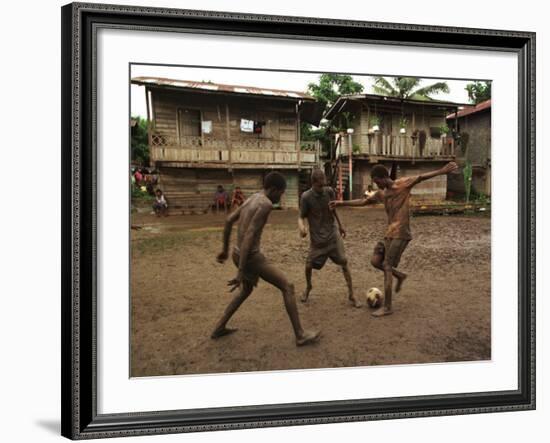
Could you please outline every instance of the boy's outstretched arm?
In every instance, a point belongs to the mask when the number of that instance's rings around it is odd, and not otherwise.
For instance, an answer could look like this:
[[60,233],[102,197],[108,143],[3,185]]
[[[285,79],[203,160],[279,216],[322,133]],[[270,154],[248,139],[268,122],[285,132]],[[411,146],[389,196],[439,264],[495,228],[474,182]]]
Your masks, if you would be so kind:
[[239,218],[241,209],[244,205],[236,210],[227,217],[224,228],[223,239],[223,247],[222,252],[218,254],[217,259],[218,263],[222,263],[228,258],[228,254],[230,238],[233,225]]
[[419,175],[418,180],[418,182],[424,181],[435,177],[441,175],[445,175],[453,172],[457,170],[458,169],[458,165],[454,162],[449,162],[444,166],[440,169]]
[[371,204],[379,203],[380,201],[379,196],[377,192],[371,196],[353,200],[341,201],[334,200],[329,203],[330,209],[334,209],[337,207],[347,206],[350,207],[358,207],[365,206]]
[[348,206],[352,207],[357,206],[364,206],[368,204],[366,198],[362,198],[362,199],[349,200],[345,201],[341,201],[335,200],[330,202],[328,206],[332,209],[334,209],[337,207]]

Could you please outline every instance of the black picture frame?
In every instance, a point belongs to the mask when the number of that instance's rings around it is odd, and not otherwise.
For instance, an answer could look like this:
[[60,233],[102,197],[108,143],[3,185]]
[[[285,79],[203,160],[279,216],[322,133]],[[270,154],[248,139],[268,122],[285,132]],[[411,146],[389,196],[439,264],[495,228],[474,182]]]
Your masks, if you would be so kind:
[[[62,435],[72,439],[97,438],[274,426],[279,426],[522,410],[535,409],[535,33],[527,32],[324,19],[320,18],[288,17],[96,4],[73,3],[62,7],[62,78],[62,277]],[[518,390],[506,391],[303,403],[110,414],[97,414],[96,357],[96,182],[97,174],[95,138],[95,74],[93,70],[95,31],[97,27],[180,31],[282,38],[485,50],[517,53],[519,63],[519,137],[518,152],[519,194],[518,343],[519,347]]]

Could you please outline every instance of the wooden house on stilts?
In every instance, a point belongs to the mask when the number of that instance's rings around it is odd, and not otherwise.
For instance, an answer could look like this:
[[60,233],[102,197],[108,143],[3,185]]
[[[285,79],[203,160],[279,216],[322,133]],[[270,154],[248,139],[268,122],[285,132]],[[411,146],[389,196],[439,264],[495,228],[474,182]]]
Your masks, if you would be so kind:
[[240,186],[246,196],[261,189],[264,175],[273,169],[281,172],[287,178],[287,190],[282,202],[282,207],[298,207],[301,177],[307,176],[313,168],[319,166],[320,148],[318,143],[301,141],[300,136],[301,121],[318,126],[325,107],[305,93],[262,88],[147,77],[132,78],[132,84],[144,86],[146,96],[151,166],[158,170],[160,178],[159,184],[173,207],[207,207],[212,201],[217,185],[222,185],[230,193],[235,186]]
[[[455,139],[452,135],[457,132],[454,126],[448,127],[446,117],[451,113],[455,113],[465,105],[435,100],[414,100],[370,94],[342,95],[326,113],[325,118],[332,121],[339,118],[337,126],[344,126],[348,130],[336,135],[336,141],[331,160],[327,165],[335,179],[337,191],[341,191],[343,198],[359,198],[372,184],[370,173],[373,165],[382,164],[395,170],[397,176],[414,175],[438,168],[455,159],[456,153]],[[412,198],[419,200],[445,200],[447,191],[447,176],[442,176],[422,183],[414,188]]]

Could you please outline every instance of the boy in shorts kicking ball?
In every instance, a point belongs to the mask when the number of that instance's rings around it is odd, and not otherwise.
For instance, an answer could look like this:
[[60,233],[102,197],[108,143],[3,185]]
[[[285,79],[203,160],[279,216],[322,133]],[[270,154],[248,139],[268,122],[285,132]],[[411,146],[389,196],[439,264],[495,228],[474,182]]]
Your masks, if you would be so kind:
[[302,194],[300,202],[300,215],[298,221],[301,237],[306,237],[308,233],[306,222],[309,226],[310,242],[310,248],[305,268],[306,282],[306,288],[301,299],[303,303],[307,302],[312,286],[311,280],[312,276],[312,269],[322,269],[328,258],[341,267],[348,289],[348,299],[356,307],[361,307],[359,300],[354,296],[351,275],[349,269],[342,239],[346,233],[335,210],[329,207],[329,203],[335,199],[335,194],[332,188],[326,186],[326,180],[325,173],[321,170],[317,169],[312,171],[311,180],[312,185],[310,189]]
[[237,330],[226,327],[227,323],[245,300],[249,297],[260,278],[278,288],[281,292],[286,310],[294,331],[296,345],[301,346],[311,344],[318,340],[321,331],[306,331],[302,328],[295,299],[294,287],[282,272],[269,263],[265,256],[260,251],[260,242],[264,227],[273,208],[273,203],[278,203],[286,188],[285,178],[279,172],[271,172],[264,178],[264,190],[253,195],[241,206],[228,217],[225,224],[223,239],[223,250],[217,257],[218,262],[223,263],[228,257],[230,236],[233,224],[239,220],[237,242],[232,254],[233,261],[238,270],[236,277],[228,282],[232,292],[235,288],[240,291],[229,304],[211,334],[211,338],[215,339],[232,333]]
[[371,262],[374,267],[384,272],[384,306],[375,311],[372,315],[378,317],[392,314],[392,294],[393,276],[397,279],[395,291],[399,292],[407,275],[397,270],[400,259],[409,242],[412,238],[409,223],[409,202],[411,190],[416,184],[440,175],[446,175],[459,169],[456,163],[450,162],[441,169],[416,176],[404,177],[393,181],[390,177],[388,171],[383,165],[375,165],[371,172],[371,178],[380,190],[362,199],[346,201],[334,201],[330,203],[331,208],[342,206],[364,206],[370,204],[383,203],[388,217],[388,225],[383,242],[379,242],[376,246]]

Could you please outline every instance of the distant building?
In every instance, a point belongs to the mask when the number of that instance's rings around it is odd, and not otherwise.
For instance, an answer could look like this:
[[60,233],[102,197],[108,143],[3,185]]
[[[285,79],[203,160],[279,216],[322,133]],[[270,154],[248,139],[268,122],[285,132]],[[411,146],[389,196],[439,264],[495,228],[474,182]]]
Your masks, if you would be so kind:
[[[457,127],[459,143],[456,152],[458,163],[462,166],[469,160],[472,165],[472,189],[477,194],[484,194],[488,196],[491,194],[491,101],[490,99],[469,107],[447,116],[447,123]],[[460,174],[454,176],[449,183],[449,191],[463,194],[465,190],[463,176]]]
[[[455,159],[455,141],[453,137],[454,127],[447,128],[446,116],[451,112],[456,112],[465,105],[455,103],[433,100],[413,100],[370,94],[342,95],[327,112],[325,118],[329,120],[340,119],[347,119],[349,129],[353,130],[351,137],[346,133],[337,135],[335,152],[331,161],[333,173],[343,180],[337,180],[337,187],[342,189],[344,198],[349,196],[349,153],[352,152],[352,198],[360,198],[372,183],[370,172],[374,164],[382,164],[389,168],[397,168],[397,177],[408,175],[415,175],[442,167],[446,163]],[[447,190],[447,176],[440,176],[431,180],[421,183],[413,189],[412,198],[419,200],[442,200],[446,198]]]
[[297,207],[301,182],[305,183],[312,168],[319,166],[319,143],[301,141],[300,136],[301,121],[318,126],[325,107],[305,93],[273,89],[146,77],[132,78],[132,84],[145,86],[149,127],[150,165],[160,171],[160,185],[170,202],[171,206],[206,206],[211,203],[216,187],[221,184],[229,192],[239,185],[246,196],[261,189],[264,175],[271,170],[279,170],[287,179],[287,191],[281,203],[286,207]]

